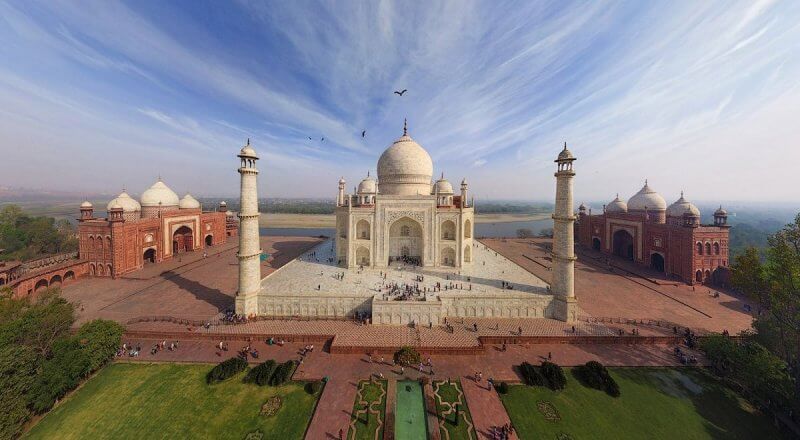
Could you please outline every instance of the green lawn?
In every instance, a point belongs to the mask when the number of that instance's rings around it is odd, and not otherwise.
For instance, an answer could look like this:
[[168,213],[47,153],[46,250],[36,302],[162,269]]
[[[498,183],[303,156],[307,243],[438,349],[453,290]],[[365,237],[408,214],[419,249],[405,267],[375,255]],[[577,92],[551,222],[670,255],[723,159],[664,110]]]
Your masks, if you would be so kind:
[[[444,428],[440,426],[440,430],[447,430],[447,436],[442,432],[442,438],[449,438],[452,440],[472,440],[477,438],[474,428],[472,428],[472,420],[468,406],[459,382],[437,381],[434,384],[435,399],[437,411],[440,419],[444,418]],[[458,402],[459,419],[457,425],[455,419],[454,406]]]
[[[250,432],[261,430],[265,438],[302,439],[313,412],[317,397],[304,392],[303,383],[291,383],[278,387],[260,386],[241,383],[244,373],[222,383],[211,385],[205,384],[205,375],[213,366],[206,365],[154,364],[112,364],[88,381],[84,386],[35,425],[24,437],[33,439],[166,438],[221,438],[242,439]],[[271,397],[276,395],[282,397],[282,405],[275,415],[268,417],[260,415],[261,406]]]
[[[385,413],[387,382],[384,380],[377,381],[363,380],[359,382],[359,392],[356,396],[353,409],[353,416],[355,431],[351,430],[349,439],[366,440],[383,439],[383,426],[382,424],[385,419]],[[378,414],[369,413],[365,412],[365,401],[369,406],[371,410],[377,410]]]
[[[743,399],[726,388],[707,372],[697,369],[632,368],[628,369],[608,369],[620,386],[621,396],[614,399],[603,392],[582,386],[573,375],[567,372],[568,383],[565,390],[556,393],[543,387],[511,386],[508,394],[500,396],[521,439],[593,438],[612,439],[632,438],[663,439],[730,439],[781,438],[780,434],[772,427],[768,418],[759,413]],[[548,421],[538,407],[542,402],[555,408],[561,420]]]

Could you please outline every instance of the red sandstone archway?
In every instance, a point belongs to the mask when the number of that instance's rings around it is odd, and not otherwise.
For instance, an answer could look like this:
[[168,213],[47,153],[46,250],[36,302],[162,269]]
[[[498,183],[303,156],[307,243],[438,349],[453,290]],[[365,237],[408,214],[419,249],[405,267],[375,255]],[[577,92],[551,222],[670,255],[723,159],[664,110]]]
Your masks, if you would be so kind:
[[629,260],[634,260],[634,243],[633,236],[626,230],[622,229],[615,232],[613,236],[613,254]]
[[34,291],[37,292],[41,290],[46,289],[48,286],[48,281],[45,279],[41,279],[35,284]]
[[66,285],[67,282],[70,282],[75,280],[75,274],[74,272],[70,270],[71,271],[67,271],[64,275],[63,281]]
[[665,259],[661,254],[657,253],[652,253],[650,259],[650,264],[651,268],[659,272],[665,272]]
[[213,246],[213,236],[210,234],[205,237],[205,243],[206,247],[210,247]]
[[177,229],[173,235],[173,253],[177,253],[188,252],[193,250],[193,235],[192,230],[186,226],[182,226]]
[[50,281],[49,284],[50,287],[59,286],[62,284],[62,277],[59,275],[57,274],[53,276]]
[[144,263],[155,263],[156,256],[156,252],[155,249],[151,248],[145,251],[143,255],[143,259]]

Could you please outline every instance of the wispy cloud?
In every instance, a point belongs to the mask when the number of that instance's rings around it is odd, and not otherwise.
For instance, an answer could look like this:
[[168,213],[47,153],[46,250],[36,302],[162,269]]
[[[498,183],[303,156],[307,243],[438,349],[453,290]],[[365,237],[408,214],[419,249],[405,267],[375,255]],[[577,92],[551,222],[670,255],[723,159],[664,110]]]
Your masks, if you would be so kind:
[[[78,8],[66,3],[13,2],[0,4],[0,57],[15,62],[0,64],[1,147],[28,164],[45,151],[70,151],[77,160],[57,166],[67,177],[47,176],[53,186],[119,185],[120,168],[136,159],[136,170],[122,173],[129,185],[146,186],[157,172],[194,192],[235,193],[237,182],[231,157],[248,136],[262,155],[264,193],[272,195],[331,195],[340,174],[355,182],[374,166],[379,154],[400,132],[403,118],[408,116],[412,135],[430,151],[436,166],[454,180],[466,174],[478,196],[552,199],[552,159],[565,139],[578,157],[577,197],[593,201],[635,191],[646,176],[670,199],[683,187],[696,199],[763,199],[762,184],[777,188],[766,197],[797,200],[797,176],[768,171],[784,162],[800,160],[800,151],[784,140],[798,138],[800,128],[781,113],[800,111],[800,5],[795,2],[642,2],[624,3],[437,1],[433,2],[340,2],[268,3],[242,0],[234,4],[192,3],[193,9],[181,10],[185,5],[88,1]],[[34,180],[23,167],[0,164],[0,174],[23,184]],[[756,160],[753,152],[778,133],[785,139],[768,144],[771,153]],[[11,146],[34,139],[48,144],[37,149],[18,151]],[[92,180],[76,179],[87,166],[94,166]],[[758,176],[760,181],[737,187],[742,176]],[[98,150],[115,165],[103,167]],[[408,88],[403,98],[392,90]]]

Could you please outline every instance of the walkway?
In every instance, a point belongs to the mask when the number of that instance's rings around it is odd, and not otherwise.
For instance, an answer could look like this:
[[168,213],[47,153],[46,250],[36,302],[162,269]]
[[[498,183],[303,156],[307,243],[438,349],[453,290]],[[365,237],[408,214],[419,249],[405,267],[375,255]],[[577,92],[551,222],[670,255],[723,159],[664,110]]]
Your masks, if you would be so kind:
[[[492,433],[506,424],[510,423],[510,419],[496,391],[487,389],[487,381],[484,379],[480,384],[475,382],[473,378],[466,377],[462,377],[461,382],[469,407],[477,434],[479,439],[494,439]],[[516,435],[512,434],[511,439],[517,439]]]

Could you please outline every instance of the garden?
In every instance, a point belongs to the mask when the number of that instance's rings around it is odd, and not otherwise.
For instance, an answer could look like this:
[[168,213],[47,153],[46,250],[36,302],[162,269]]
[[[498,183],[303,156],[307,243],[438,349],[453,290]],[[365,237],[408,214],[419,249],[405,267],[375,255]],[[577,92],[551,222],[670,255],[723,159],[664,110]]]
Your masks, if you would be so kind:
[[386,401],[387,391],[387,382],[384,380],[363,380],[359,382],[352,413],[352,418],[349,433],[349,438],[353,440],[378,440],[383,439],[383,433],[385,418]]
[[447,380],[448,381],[433,381],[433,390],[439,422],[440,433],[443,440],[470,440],[477,439],[477,437],[468,406],[463,392],[460,383]]
[[[572,369],[564,369],[566,381],[563,388],[550,386],[539,368],[534,368],[544,379],[540,386],[513,385],[507,387],[507,393],[500,395],[519,437],[523,439],[548,438],[561,440],[587,438],[711,439],[781,438],[781,434],[771,425],[770,420],[745,400],[704,370],[688,368],[619,368],[605,370],[603,366],[590,365]],[[528,372],[533,382],[541,379],[533,372]],[[554,382],[561,382],[557,374],[553,374]]]
[[225,367],[226,371],[237,371],[226,380],[209,379],[214,368],[204,365],[158,364],[112,364],[101,371],[34,425],[24,437],[33,439],[136,438],[224,438],[257,440],[270,438],[302,439],[312,416],[321,388],[317,382],[315,387],[305,383],[287,381],[275,386],[258,386],[244,380],[250,370],[241,369],[231,361]]

